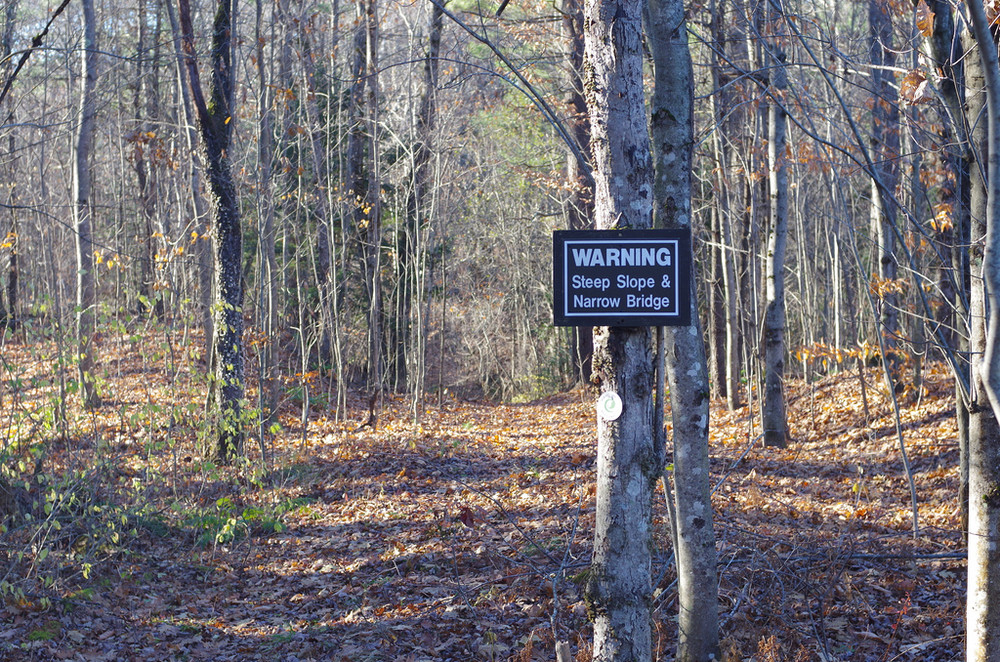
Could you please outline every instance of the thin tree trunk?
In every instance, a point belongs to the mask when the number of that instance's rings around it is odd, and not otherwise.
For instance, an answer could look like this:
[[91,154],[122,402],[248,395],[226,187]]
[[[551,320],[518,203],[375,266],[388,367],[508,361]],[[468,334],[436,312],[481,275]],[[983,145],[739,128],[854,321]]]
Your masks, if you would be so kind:
[[[972,237],[987,237],[983,252],[976,245],[970,252],[970,264],[973,281],[970,300],[972,329],[971,342],[973,395],[970,410],[969,443],[969,510],[966,662],[995,662],[1000,660],[1000,639],[995,635],[1000,629],[1000,429],[997,424],[999,408],[996,396],[1000,373],[994,369],[994,359],[998,357],[996,316],[1000,311],[998,295],[1000,265],[991,263],[1000,248],[994,242],[1000,241],[995,225],[1000,219],[1000,78],[996,44],[990,31],[982,4],[974,2],[968,5],[979,57],[967,58],[966,69],[969,95],[981,95],[980,89],[986,89],[986,136],[980,119],[973,128],[970,144],[981,165],[971,183],[970,210]],[[980,118],[971,112],[983,104],[970,102],[970,117]]]
[[[144,80],[146,73],[147,23],[147,0],[139,0],[136,69],[133,98],[135,128],[128,137],[133,146],[131,158],[137,181],[141,219],[138,242],[141,247],[138,259],[139,267],[137,313],[144,316],[152,312],[160,319],[163,314],[163,303],[154,292],[156,253],[157,255],[155,205],[153,188],[155,184],[153,180],[154,165],[145,156],[155,138],[144,124],[142,105],[148,92]],[[150,122],[155,124],[155,118],[151,117]]]
[[869,0],[869,27],[870,33],[869,54],[873,95],[871,154],[874,172],[871,194],[871,221],[878,246],[878,261],[880,320],[880,330],[887,355],[890,379],[896,390],[901,387],[900,360],[897,349],[899,332],[899,297],[895,286],[898,270],[896,251],[896,208],[892,198],[898,182],[899,134],[899,112],[892,69],[895,65],[895,55],[892,49],[892,27],[886,0]]
[[717,44],[711,51],[712,86],[718,92],[712,95],[713,118],[718,129],[713,132],[712,143],[717,163],[715,183],[720,230],[720,257],[722,264],[722,272],[724,299],[725,346],[724,389],[728,410],[733,411],[740,405],[740,374],[742,366],[739,358],[740,346],[740,326],[736,269],[737,257],[734,250],[731,216],[732,211],[731,196],[727,178],[731,155],[723,139],[722,130],[731,131],[732,121],[726,118],[734,111],[730,93],[723,89],[718,52],[725,52],[728,41],[725,32],[725,3],[713,1],[710,7],[712,36]]
[[[691,274],[691,326],[667,328],[667,372],[670,393],[674,448],[673,459],[677,529],[676,553],[678,573],[678,662],[697,662],[720,658],[718,623],[718,585],[709,475],[708,433],[709,429],[709,383],[704,339],[698,315],[696,278]],[[691,199],[693,136],[693,75],[682,0],[648,0],[649,22],[647,37],[654,60],[655,86],[651,109],[651,126],[655,158],[654,203],[655,220],[658,227],[688,229],[692,228]]]
[[[769,105],[768,132],[769,193],[770,225],[765,265],[766,279],[766,299],[763,343],[764,347],[765,380],[762,410],[763,441],[766,446],[783,447],[787,445],[787,424],[783,383],[785,356],[785,333],[786,321],[784,276],[788,226],[788,183],[786,149],[787,117],[781,101],[787,86],[787,76],[784,64],[786,55],[775,38],[767,47],[770,76],[770,94],[774,97]],[[769,23],[773,28],[782,17],[780,8],[769,7]]]
[[[16,176],[17,170],[17,159],[15,147],[15,132],[11,131],[8,137],[8,147],[11,158],[9,173],[7,202],[10,213],[10,227],[3,244],[9,244],[6,290],[6,308],[3,312],[2,326],[16,332],[18,321],[18,237],[19,232],[16,208],[17,200]],[[8,77],[13,73],[13,64],[9,61],[13,45],[13,35],[18,4],[17,0],[10,0],[6,8],[1,48],[3,61],[9,63],[4,69]],[[14,113],[12,109],[7,115],[7,122],[12,125],[14,121]],[[6,107],[0,104],[0,112]]]
[[[563,0],[561,9],[563,36],[566,41],[565,62],[567,74],[567,90],[565,101],[572,136],[581,152],[588,153],[590,142],[590,126],[586,99],[583,91],[584,39],[583,0]],[[593,228],[594,201],[592,176],[583,168],[573,149],[567,149],[566,161],[567,177],[571,189],[565,202],[568,226],[572,231]],[[572,327],[572,360],[576,379],[585,384],[589,381],[592,369],[593,341],[593,329],[589,327]]]
[[407,363],[411,348],[413,299],[419,283],[416,276],[419,257],[417,249],[422,224],[428,219],[430,194],[432,140],[437,114],[438,63],[443,25],[443,10],[438,4],[431,4],[428,28],[427,47],[423,68],[423,88],[416,120],[416,144],[413,151],[412,184],[407,200],[405,225],[397,234],[397,269],[399,276],[395,310],[396,319],[390,345],[393,380],[398,388],[409,386]]
[[80,118],[75,149],[74,176],[74,217],[76,236],[77,278],[77,327],[78,359],[82,401],[85,408],[92,409],[101,405],[96,383],[94,352],[96,306],[97,302],[94,272],[94,254],[92,230],[91,177],[89,161],[93,143],[96,123],[96,105],[95,90],[97,75],[96,19],[93,0],[82,0],[84,17],[84,49],[82,55],[83,90],[80,108]]
[[258,158],[259,168],[258,191],[258,203],[260,246],[260,280],[261,314],[264,338],[261,356],[261,384],[260,391],[261,429],[258,434],[262,444],[266,427],[276,419],[279,393],[277,353],[279,311],[278,290],[278,273],[275,249],[276,243],[274,222],[273,173],[274,146],[272,96],[269,92],[271,86],[265,65],[264,50],[265,38],[262,31],[264,0],[257,0],[255,28],[257,48],[257,66],[259,82],[258,107]]
[[[625,405],[621,417],[614,421],[598,420],[596,521],[594,550],[586,594],[594,616],[593,660],[597,662],[647,662],[651,660],[651,516],[653,488],[661,466],[652,431],[653,366],[650,328],[594,328],[593,380],[597,381],[601,392],[617,392]],[[649,228],[652,224],[652,163],[646,120],[642,79],[642,4],[632,0],[588,0],[586,7],[586,53],[591,94],[589,108],[593,141],[596,228]]]
[[188,158],[187,166],[194,217],[194,221],[199,288],[198,292],[199,310],[204,339],[204,355],[207,366],[212,364],[215,325],[212,311],[214,270],[211,246],[207,239],[209,235],[209,216],[202,183],[200,168],[197,157],[197,135],[195,125],[197,121],[192,107],[186,62],[184,56],[181,31],[172,0],[165,2],[170,24],[177,66],[177,78],[180,95],[180,108],[185,127],[184,137]]
[[[964,328],[968,320],[969,275],[968,248],[970,241],[969,199],[971,151],[966,129],[963,104],[964,92],[964,55],[950,4],[944,0],[929,0],[928,7],[933,13],[933,31],[929,41],[930,51],[937,67],[942,73],[940,87],[949,116],[948,125],[955,148],[945,153],[945,166],[953,175],[953,184],[946,177],[939,203],[950,207],[951,227],[942,227],[939,231],[940,238],[950,251],[951,263],[941,266],[938,280],[944,304],[940,306],[935,322],[946,328],[945,336],[958,361],[958,369],[962,374],[955,384],[956,417],[959,452],[960,483],[958,497],[961,515],[961,527],[964,533],[968,531],[968,468],[969,398],[962,385],[969,383],[968,340],[966,334],[955,332],[959,325]],[[970,112],[970,117],[978,117]]]
[[368,315],[368,337],[367,386],[370,394],[369,419],[374,425],[375,417],[375,403],[383,387],[384,361],[383,334],[384,330],[383,299],[381,272],[381,249],[382,237],[380,181],[378,150],[379,139],[377,54],[378,40],[377,0],[366,0],[364,13],[367,98],[365,105],[367,132],[367,179],[360,217],[361,225],[366,228],[364,244],[365,282],[368,289],[369,304]]

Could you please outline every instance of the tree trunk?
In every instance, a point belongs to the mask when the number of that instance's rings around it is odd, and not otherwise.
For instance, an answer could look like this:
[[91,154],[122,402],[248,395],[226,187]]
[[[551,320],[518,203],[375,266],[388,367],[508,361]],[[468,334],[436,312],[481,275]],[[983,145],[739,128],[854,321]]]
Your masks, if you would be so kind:
[[[972,396],[969,426],[969,511],[966,658],[967,662],[995,662],[1000,660],[1000,640],[995,636],[1000,629],[1000,498],[1000,428],[997,423],[998,411],[995,380],[1000,377],[993,369],[991,359],[997,355],[995,318],[1000,301],[996,299],[1000,266],[990,263],[999,248],[994,242],[1000,241],[995,225],[1000,217],[1000,125],[1000,66],[997,59],[997,47],[987,23],[983,5],[975,2],[968,5],[979,55],[966,60],[967,92],[973,99],[985,85],[988,131],[984,137],[981,122],[973,129],[970,144],[980,165],[971,181],[970,210],[972,237],[987,237],[983,250],[976,244],[970,251],[970,266],[973,279],[970,301],[971,315]],[[969,103],[969,112],[982,107],[981,100]]]
[[730,170],[731,151],[723,140],[723,126],[727,132],[731,132],[733,122],[729,118],[735,111],[732,95],[727,89],[723,89],[718,51],[725,53],[728,41],[725,29],[725,3],[712,1],[710,8],[712,36],[718,45],[717,49],[711,49],[712,87],[718,92],[712,95],[713,120],[719,129],[713,132],[712,145],[716,158],[716,204],[720,229],[720,244],[719,248],[722,270],[724,305],[725,342],[724,391],[729,411],[735,410],[740,404],[740,329],[737,280],[736,273],[737,256],[734,250],[731,216],[732,210],[727,174]]
[[259,168],[258,191],[258,224],[260,239],[260,283],[261,321],[264,337],[261,354],[260,418],[261,422],[260,439],[264,438],[264,428],[276,420],[280,385],[277,361],[278,326],[279,316],[278,285],[279,277],[275,252],[276,242],[274,222],[273,170],[274,146],[271,83],[264,64],[263,1],[257,0],[255,27],[257,49],[257,67],[259,83],[258,104],[258,160]]
[[365,108],[367,129],[367,180],[365,184],[365,194],[359,216],[360,223],[365,229],[364,251],[365,279],[369,297],[368,326],[367,388],[371,395],[369,419],[374,422],[374,408],[376,400],[383,387],[385,354],[383,345],[384,325],[383,300],[381,269],[381,254],[382,234],[379,148],[378,87],[378,31],[377,0],[366,0],[364,14],[367,97]]
[[[561,9],[563,36],[566,41],[565,62],[567,74],[565,103],[572,136],[581,152],[589,153],[590,137],[587,103],[583,89],[584,32],[583,5],[582,0],[563,0]],[[568,228],[572,231],[593,228],[593,181],[590,173],[585,170],[572,149],[566,149],[567,180],[571,188],[565,201]],[[593,341],[593,329],[589,327],[572,327],[572,361],[576,379],[585,385],[589,381],[592,369]]]
[[205,200],[200,170],[196,154],[197,136],[194,126],[197,121],[192,106],[190,90],[180,28],[172,0],[165,3],[170,24],[177,66],[177,78],[180,97],[180,109],[185,125],[184,142],[188,155],[187,167],[195,229],[199,287],[198,292],[198,308],[204,339],[204,356],[207,364],[211,365],[214,342],[214,320],[212,311],[214,270],[211,247],[207,239],[209,234],[207,205]]
[[[782,103],[787,84],[784,52],[775,39],[767,50],[770,70],[770,93],[772,99],[769,105],[768,132],[769,195],[770,223],[765,269],[766,277],[766,298],[763,341],[764,347],[765,381],[762,408],[763,441],[766,446],[785,447],[787,443],[787,425],[783,386],[785,354],[785,329],[786,325],[784,271],[788,227],[788,184],[786,146],[787,118]],[[769,23],[773,28],[782,17],[781,9],[772,7],[768,9]]]
[[77,280],[77,327],[78,361],[82,401],[85,408],[92,409],[101,405],[96,383],[94,352],[96,306],[96,290],[94,272],[94,252],[92,234],[91,177],[89,161],[94,138],[96,119],[96,105],[95,90],[97,75],[96,21],[93,0],[83,0],[84,26],[84,49],[82,55],[83,90],[80,108],[78,132],[75,149],[74,176],[74,219],[76,234]]
[[375,74],[377,38],[375,0],[356,0],[356,23],[354,36],[350,95],[348,141],[346,159],[345,178],[347,185],[348,208],[354,228],[358,233],[368,306],[366,385],[371,393],[381,390],[383,369],[382,335],[382,296],[380,271],[381,225],[376,150],[376,78]]
[[[593,379],[599,383],[600,392],[618,392],[624,404],[622,415],[616,421],[598,420],[596,521],[593,558],[586,594],[594,622],[593,661],[646,662],[651,661],[651,515],[653,487],[659,474],[660,460],[653,440],[652,421],[653,366],[650,328],[594,328]],[[587,84],[593,148],[596,228],[649,228],[652,224],[652,162],[646,122],[642,76],[642,4],[633,0],[587,0],[585,45],[589,76]]]
[[398,279],[393,335],[389,342],[391,352],[392,376],[397,389],[408,387],[408,359],[411,347],[413,298],[418,286],[417,271],[419,258],[417,248],[422,224],[429,219],[429,193],[431,169],[432,141],[437,113],[438,62],[443,24],[443,10],[438,4],[431,4],[428,28],[427,47],[423,68],[423,88],[417,114],[410,191],[407,199],[405,224],[397,233],[397,269]]
[[243,295],[241,267],[242,238],[239,202],[232,176],[229,152],[235,116],[234,92],[235,74],[232,55],[234,20],[237,0],[219,0],[214,22],[211,56],[213,70],[210,103],[204,100],[195,52],[189,0],[178,0],[189,81],[206,154],[207,172],[213,198],[216,260],[216,311],[213,356],[213,389],[210,399],[212,412],[217,418],[217,443],[214,456],[221,462],[229,462],[242,453],[244,436],[242,414],[244,394],[243,317],[242,313]]
[[[668,328],[666,365],[670,392],[674,450],[675,508],[678,534],[675,552],[678,571],[678,662],[697,662],[720,658],[718,623],[718,582],[709,477],[708,433],[709,429],[709,384],[704,339],[698,315],[696,277],[691,275],[691,326]],[[654,206],[656,227],[691,229],[691,199],[693,136],[693,76],[682,0],[648,0],[649,27],[647,37],[654,60],[655,85],[651,109],[651,123],[656,169],[654,184]]]
[[[6,306],[0,327],[16,331],[18,320],[18,305],[17,301],[18,285],[18,222],[16,208],[18,194],[16,189],[17,155],[15,148],[15,135],[13,131],[8,135],[8,146],[11,159],[8,180],[8,189],[7,202],[10,213],[10,225],[3,244],[9,244],[6,290]],[[9,61],[12,52],[14,28],[18,4],[17,0],[11,0],[7,5],[5,14],[2,41],[0,45],[2,60],[9,63],[4,69],[8,77],[13,74],[13,64]],[[14,125],[14,112],[12,109],[7,115],[7,124]],[[0,105],[0,112],[5,107],[13,104]]]
[[[157,249],[156,234],[156,218],[154,194],[154,165],[146,156],[147,151],[151,151],[151,138],[144,122],[142,106],[147,92],[144,80],[146,74],[147,20],[145,0],[140,0],[138,15],[137,54],[135,59],[136,71],[133,98],[135,128],[129,137],[133,146],[131,160],[137,178],[140,214],[142,221],[139,228],[140,253],[137,260],[140,267],[138,282],[139,301],[136,306],[137,314],[144,316],[153,311],[159,319],[163,314],[163,302],[154,291]],[[155,124],[155,117],[149,117],[150,124]]]
[[[969,294],[968,248],[970,241],[969,198],[971,152],[963,115],[964,79],[964,55],[950,4],[944,0],[930,0],[927,4],[933,15],[933,32],[928,41],[933,59],[942,74],[940,87],[950,119],[946,124],[950,131],[954,148],[945,152],[944,164],[953,175],[953,184],[946,179],[939,202],[951,208],[951,227],[939,228],[938,237],[950,252],[950,263],[940,266],[938,281],[944,303],[938,308],[935,322],[943,329],[948,349],[954,352],[960,374],[955,387],[956,415],[960,473],[959,500],[962,531],[968,531],[968,448],[969,422],[968,395],[961,383],[969,383],[968,340],[967,334],[955,332],[959,325],[965,327],[969,319],[967,305]],[[970,112],[969,117],[979,116]]]
[[896,253],[896,211],[893,196],[898,182],[899,134],[899,114],[894,77],[890,69],[896,66],[895,55],[892,49],[892,27],[886,0],[869,0],[869,54],[873,95],[871,152],[874,172],[871,193],[871,222],[878,246],[878,303],[880,307],[880,328],[891,382],[897,390],[901,387],[901,360],[897,350],[899,331],[899,297],[895,287],[898,271]]

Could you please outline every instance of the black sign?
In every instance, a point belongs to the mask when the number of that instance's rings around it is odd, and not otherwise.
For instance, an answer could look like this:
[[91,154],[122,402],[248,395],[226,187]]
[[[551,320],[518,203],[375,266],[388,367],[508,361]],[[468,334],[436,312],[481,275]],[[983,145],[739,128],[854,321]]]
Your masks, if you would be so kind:
[[561,326],[681,326],[690,324],[690,268],[691,242],[689,230],[611,230],[607,231],[555,231],[553,237],[554,324]]

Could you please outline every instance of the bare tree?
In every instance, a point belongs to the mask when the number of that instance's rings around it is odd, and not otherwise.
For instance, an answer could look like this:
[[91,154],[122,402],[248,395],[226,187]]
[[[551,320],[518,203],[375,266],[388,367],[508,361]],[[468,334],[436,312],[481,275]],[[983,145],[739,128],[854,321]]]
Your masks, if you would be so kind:
[[210,406],[217,418],[217,440],[215,456],[226,463],[242,453],[244,437],[242,415],[244,389],[242,257],[242,232],[239,202],[232,175],[230,148],[235,116],[235,69],[232,56],[234,23],[237,0],[218,0],[211,45],[212,79],[210,103],[204,99],[196,53],[189,0],[178,0],[179,17],[190,86],[206,156],[208,177],[213,197],[216,263],[215,335],[212,359],[213,380]]
[[[650,328],[595,327],[593,370],[601,392],[618,392],[625,404],[621,417],[614,421],[598,420],[597,503],[594,550],[587,590],[589,603],[594,607],[594,661],[651,661],[650,603],[651,599],[651,524],[652,490],[658,475],[659,459],[652,432],[652,406],[653,372]],[[595,188],[595,217],[597,229],[652,227],[652,163],[646,119],[642,79],[642,4],[631,0],[601,0],[586,3],[586,49]]]
[[[0,328],[16,329],[18,321],[18,220],[16,208],[17,195],[15,178],[16,166],[15,136],[12,130],[8,137],[8,146],[11,160],[7,185],[8,189],[6,200],[9,210],[10,220],[7,232],[0,230],[0,245],[9,248],[7,269],[6,292],[0,293],[0,302],[6,294],[6,308],[0,303]],[[3,61],[9,63],[3,68],[6,78],[13,74],[13,64],[10,60],[13,47],[13,38],[18,1],[10,0],[7,4],[4,19],[2,37],[0,37],[0,55]],[[14,113],[12,109],[7,115],[7,123],[13,123]],[[12,104],[0,105],[0,113]]]
[[[671,401],[673,440],[673,468],[677,537],[675,550],[678,574],[678,662],[695,662],[719,658],[718,607],[718,585],[709,474],[708,434],[709,430],[709,383],[705,344],[698,315],[697,290],[693,277],[690,298],[691,326],[670,328],[659,337],[666,340],[666,365]],[[690,229],[692,225],[691,198],[694,117],[693,112],[693,76],[682,0],[648,0],[649,25],[647,35],[655,66],[655,86],[651,109],[651,127],[656,167],[654,183],[654,219],[658,227]]]
[[888,3],[884,0],[869,0],[869,56],[873,97],[871,147],[873,173],[871,195],[871,221],[878,248],[878,274],[880,282],[877,288],[881,329],[891,381],[896,387],[900,386],[900,358],[896,349],[899,343],[899,299],[895,283],[898,272],[896,252],[896,204],[894,196],[898,180],[899,140],[899,112],[892,70],[896,65]]
[[[769,72],[769,93],[770,97],[768,122],[769,206],[769,231],[765,263],[766,285],[766,302],[763,333],[765,382],[761,415],[765,446],[785,447],[787,441],[787,425],[784,394],[784,371],[786,350],[785,333],[786,322],[785,299],[785,258],[788,230],[788,163],[786,153],[787,116],[783,97],[787,87],[786,56],[778,38],[773,38],[765,47]],[[776,2],[766,10],[768,24],[772,30],[782,17],[781,2]]]
[[203,188],[200,163],[197,157],[197,147],[198,139],[195,124],[197,120],[192,106],[187,63],[183,47],[181,30],[173,3],[169,1],[165,3],[170,24],[176,63],[176,73],[179,102],[179,114],[184,123],[183,141],[187,154],[186,168],[190,190],[190,199],[196,245],[199,314],[204,337],[204,357],[210,365],[213,352],[215,323],[212,310],[213,290],[213,257],[209,242],[205,240],[209,234],[208,211]]
[[[970,265],[973,281],[970,300],[972,327],[971,339],[973,400],[970,407],[969,450],[969,511],[966,658],[967,662],[994,662],[1000,659],[1000,641],[995,635],[1000,629],[1000,462],[1000,397],[1000,234],[996,226],[1000,221],[1000,64],[994,39],[981,2],[970,2],[968,7],[979,57],[966,60],[967,91],[969,95],[986,95],[985,126],[981,120],[973,125],[970,142],[979,164],[978,172],[972,177],[970,207],[972,237],[985,237],[982,252],[977,246],[970,253]],[[983,107],[982,96],[970,104],[970,112]]]
[[96,105],[95,88],[97,80],[97,66],[96,19],[93,0],[83,0],[84,36],[82,55],[82,72],[83,88],[80,106],[73,175],[74,201],[73,209],[76,239],[77,279],[77,334],[79,371],[82,401],[87,409],[99,407],[100,403],[95,373],[94,349],[97,297],[95,284],[92,218],[90,158],[93,144],[96,120]]

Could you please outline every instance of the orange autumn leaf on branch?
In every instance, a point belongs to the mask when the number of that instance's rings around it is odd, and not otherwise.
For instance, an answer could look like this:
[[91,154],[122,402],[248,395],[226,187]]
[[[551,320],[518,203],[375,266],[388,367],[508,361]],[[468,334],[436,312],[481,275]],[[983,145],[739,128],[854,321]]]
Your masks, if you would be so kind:
[[913,69],[901,80],[899,94],[901,99],[910,104],[916,104],[925,103],[933,99],[934,95],[929,82],[925,74],[921,70]]
[[932,36],[933,32],[934,13],[924,1],[920,0],[917,5],[916,10],[916,25],[922,36],[927,37]]
[[887,279],[873,273],[869,283],[869,289],[872,295],[882,300],[887,294],[903,294],[908,286],[906,279]]

